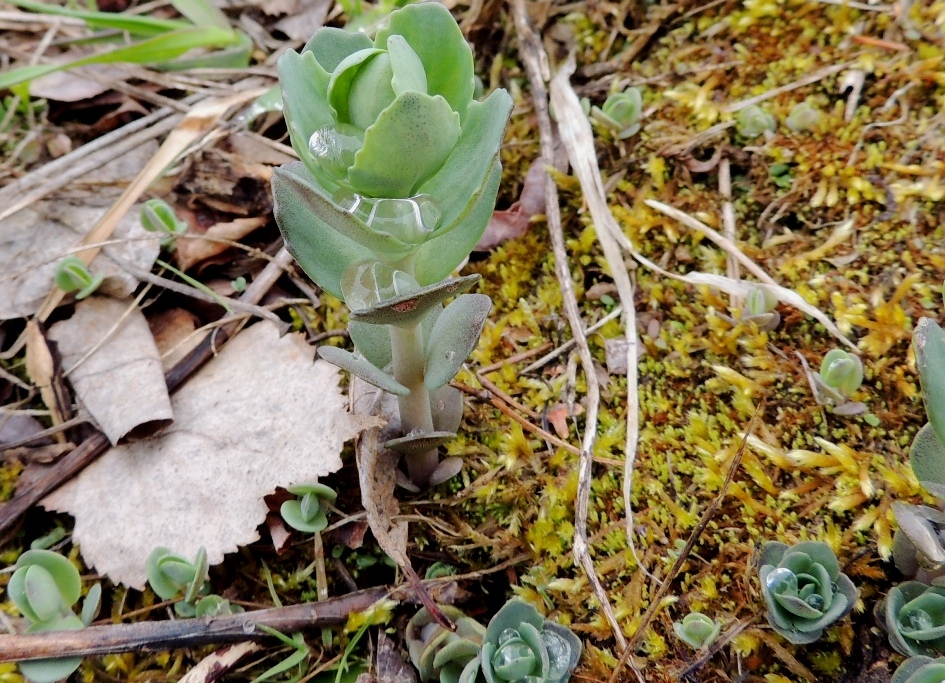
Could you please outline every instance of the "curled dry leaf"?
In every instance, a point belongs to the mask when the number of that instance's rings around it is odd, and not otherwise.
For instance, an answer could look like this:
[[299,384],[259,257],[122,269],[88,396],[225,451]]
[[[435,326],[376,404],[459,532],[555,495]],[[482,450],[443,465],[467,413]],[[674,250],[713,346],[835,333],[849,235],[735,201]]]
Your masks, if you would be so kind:
[[230,245],[216,240],[222,239],[236,241],[241,239],[253,231],[265,225],[269,220],[265,217],[254,217],[250,218],[238,218],[229,222],[223,222],[214,224],[201,234],[194,234],[193,228],[188,230],[189,237],[178,238],[175,254],[177,263],[182,270],[188,270],[195,265],[203,261],[218,255],[228,249]]
[[73,318],[54,324],[48,335],[58,344],[63,366],[74,388],[77,397],[113,444],[134,431],[141,435],[153,433],[173,421],[171,405],[158,350],[143,314],[133,302],[93,296],[77,304]]
[[339,384],[340,371],[324,361],[313,362],[313,351],[299,334],[280,337],[277,328],[263,321],[242,332],[171,398],[176,422],[159,438],[114,447],[69,484],[42,501],[45,507],[75,515],[75,538],[87,563],[117,582],[141,589],[146,581],[145,561],[156,546],[166,546],[183,555],[192,557],[204,545],[211,565],[221,562],[224,554],[259,538],[257,528],[268,514],[264,497],[278,487],[312,481],[340,469],[342,444],[366,428],[381,424],[377,418],[349,415]]

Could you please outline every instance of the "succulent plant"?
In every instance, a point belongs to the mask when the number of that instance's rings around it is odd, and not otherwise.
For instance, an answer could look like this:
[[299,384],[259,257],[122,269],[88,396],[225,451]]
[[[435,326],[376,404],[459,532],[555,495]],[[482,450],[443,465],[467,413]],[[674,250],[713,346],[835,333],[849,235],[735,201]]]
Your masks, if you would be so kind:
[[455,623],[456,631],[450,631],[439,625],[425,608],[421,609],[407,624],[405,637],[411,661],[419,673],[421,682],[436,681],[443,683],[458,683],[465,667],[479,655],[486,630],[479,622],[467,616],[459,609],[449,606],[440,606],[443,613]]
[[75,256],[70,256],[61,260],[57,265],[54,278],[56,285],[66,293],[76,292],[75,297],[78,301],[86,298],[96,291],[104,279],[104,274],[93,275],[88,266],[83,260]]
[[927,585],[917,581],[907,581],[891,588],[882,602],[877,605],[875,612],[877,620],[886,632],[891,646],[899,653],[908,656],[924,655],[928,656],[945,653],[945,587]]
[[745,138],[754,138],[766,132],[772,132],[776,130],[776,121],[774,116],[759,106],[755,105],[751,105],[740,110],[735,117],[737,132]]
[[695,649],[708,648],[715,642],[721,632],[721,624],[701,612],[691,612],[683,618],[681,622],[673,622],[673,628],[677,636],[682,640]]
[[945,679],[945,658],[934,659],[926,656],[914,656],[904,661],[897,669],[891,678],[890,683],[942,683]]
[[[81,595],[81,578],[76,568],[67,558],[48,550],[28,550],[19,557],[7,588],[8,595],[19,610],[30,623],[27,633],[54,631],[77,630],[89,625],[97,614],[102,588],[97,584],[90,590],[84,604],[81,617],[73,613],[73,606],[78,602]],[[19,663],[22,674],[33,683],[52,683],[67,677],[79,667],[83,658],[70,657],[24,662]]]
[[590,110],[591,118],[611,130],[618,139],[625,139],[639,131],[642,111],[642,96],[638,88],[630,87],[622,92],[609,95],[601,107],[594,106]]
[[186,233],[188,225],[177,217],[172,207],[165,201],[156,197],[145,202],[142,206],[140,217],[141,224],[147,231],[162,234],[160,242],[162,246],[173,247],[178,237]]
[[767,620],[774,630],[794,644],[808,644],[820,639],[824,629],[839,620],[851,610],[857,598],[857,590],[848,577],[840,571],[836,555],[825,542],[807,541],[791,546],[778,542],[770,542],[764,546],[760,559],[761,590],[767,607]]
[[812,129],[819,123],[821,116],[821,112],[807,102],[803,102],[794,106],[785,121],[785,125],[793,132],[799,132]]
[[205,549],[201,547],[193,561],[171,551],[165,547],[157,547],[150,553],[146,563],[149,584],[156,595],[165,600],[183,599],[175,604],[175,610],[179,616],[186,618],[196,616],[195,603],[201,597],[209,594],[208,571],[208,563]]
[[[398,397],[402,436],[384,444],[404,455],[411,480],[418,487],[436,484],[454,475],[463,464],[457,459],[439,462],[437,447],[454,436],[462,415],[462,396],[447,385],[476,344],[492,302],[487,296],[463,293],[475,284],[479,276],[446,279],[476,245],[491,216],[501,174],[498,152],[512,104],[508,92],[498,89],[481,102],[473,99],[475,84],[472,52],[448,9],[437,3],[423,3],[394,11],[372,41],[364,35],[327,27],[318,30],[300,54],[289,50],[278,62],[289,136],[302,161],[278,168],[273,177],[274,212],[288,248],[309,276],[326,291],[343,299],[351,311],[349,330],[358,354],[325,345],[318,350],[322,358]],[[445,300],[456,297],[444,310]]]
[[753,321],[762,331],[769,331],[775,329],[780,322],[780,314],[775,310],[779,301],[770,289],[762,286],[751,286],[747,293],[741,317],[743,321]]
[[307,533],[318,533],[327,527],[327,506],[335,501],[337,494],[334,490],[324,485],[316,483],[300,485],[289,486],[287,491],[299,497],[283,503],[280,509],[281,515],[288,525],[297,530]]
[[488,683],[564,683],[569,680],[580,658],[582,647],[580,639],[569,629],[542,617],[534,607],[518,599],[512,599],[489,621],[479,656],[466,665],[459,679],[460,683],[473,683],[484,680]]

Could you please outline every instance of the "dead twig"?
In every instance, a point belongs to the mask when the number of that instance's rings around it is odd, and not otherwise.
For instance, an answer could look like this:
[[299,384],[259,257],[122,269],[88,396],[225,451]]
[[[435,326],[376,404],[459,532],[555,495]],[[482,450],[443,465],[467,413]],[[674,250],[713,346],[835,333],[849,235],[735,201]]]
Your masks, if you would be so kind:
[[[587,527],[592,458],[600,399],[600,391],[591,355],[585,335],[567,261],[556,184],[547,172],[545,176],[546,196],[546,215],[555,257],[556,271],[568,320],[577,345],[588,388],[587,416],[579,464],[579,477],[575,516],[574,555],[583,568],[620,647],[625,648],[626,640],[614,613],[607,594],[597,575],[588,550]],[[546,54],[539,38],[529,23],[524,0],[515,0],[512,5],[520,52],[532,88],[532,97],[539,126],[542,153],[546,166],[553,166],[554,140],[548,108],[548,97],[545,81],[550,79]]]

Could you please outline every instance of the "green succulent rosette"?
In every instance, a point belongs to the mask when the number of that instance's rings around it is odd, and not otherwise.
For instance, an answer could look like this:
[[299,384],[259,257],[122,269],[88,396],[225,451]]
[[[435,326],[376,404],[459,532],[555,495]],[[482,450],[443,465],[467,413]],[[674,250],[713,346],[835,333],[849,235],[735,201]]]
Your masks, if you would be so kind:
[[908,656],[945,654],[945,587],[927,585],[917,581],[907,581],[892,588],[882,602],[877,606],[875,614],[880,624],[886,631],[891,646],[899,653]]
[[760,577],[762,593],[767,607],[767,620],[774,630],[794,644],[806,644],[814,642],[822,636],[823,630],[843,617],[852,609],[857,598],[857,590],[848,577],[841,573],[836,556],[830,547],[823,542],[809,541],[790,546],[779,542],[770,542],[763,548],[760,559]]
[[894,673],[890,683],[942,683],[945,679],[945,658],[934,658],[919,655],[905,660]]
[[276,217],[291,252],[310,276],[326,290],[342,299],[341,278],[347,264],[377,259],[409,272],[422,287],[448,276],[477,243],[491,215],[501,173],[498,152],[512,104],[507,91],[497,90],[480,103],[473,98],[475,86],[472,51],[448,10],[437,3],[424,3],[394,11],[374,39],[332,28],[319,29],[301,52],[288,51],[278,62],[286,120],[293,146],[302,160],[277,169],[273,181]]
[[721,631],[721,624],[706,615],[699,612],[691,612],[683,618],[681,622],[673,622],[673,630],[679,638],[695,649],[708,648],[716,641]]
[[328,526],[327,518],[328,506],[336,500],[338,494],[329,487],[318,483],[297,485],[288,487],[288,491],[298,497],[287,501],[281,505],[280,512],[283,518],[289,526],[304,533],[318,533]]
[[534,607],[518,599],[512,599],[491,620],[486,630],[480,655],[464,668],[458,683],[567,683],[581,656],[582,644],[579,638],[567,628],[542,617]]
[[449,606],[439,607],[447,617],[455,623],[456,631],[450,631],[439,625],[424,607],[407,623],[406,640],[410,659],[419,672],[421,682],[458,683],[466,666],[479,655],[486,628],[457,608]]

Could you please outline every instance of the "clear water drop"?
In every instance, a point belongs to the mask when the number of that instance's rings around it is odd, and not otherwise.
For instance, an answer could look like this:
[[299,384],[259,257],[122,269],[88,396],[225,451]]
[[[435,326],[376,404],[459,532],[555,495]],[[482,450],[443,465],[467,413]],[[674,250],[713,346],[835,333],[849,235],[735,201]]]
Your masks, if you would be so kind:
[[550,665],[548,679],[560,679],[567,671],[570,663],[571,649],[569,645],[565,639],[556,633],[549,631],[542,631],[541,637],[547,651]]
[[808,605],[814,609],[821,610],[823,609],[825,602],[824,598],[820,595],[815,593],[806,597],[805,601]]
[[796,576],[791,570],[784,567],[780,567],[772,570],[767,576],[765,581],[767,589],[771,592],[775,593],[782,592],[790,586],[796,587]]
[[338,129],[329,125],[316,130],[309,139],[309,148],[319,166],[331,177],[340,180],[346,179],[349,167],[354,163],[354,156],[363,144],[362,138],[354,127],[342,124]]
[[493,659],[493,666],[497,669],[523,663],[535,659],[535,655],[528,646],[523,643],[516,643],[512,642],[500,647]]
[[418,195],[410,198],[390,198],[364,199],[351,211],[367,225],[376,231],[388,234],[408,244],[420,244],[437,228],[441,213],[435,203],[426,195]]
[[510,641],[514,639],[518,639],[520,638],[519,634],[517,630],[513,628],[507,628],[502,631],[499,635],[497,639],[499,648],[501,647]]
[[932,628],[934,624],[932,617],[924,610],[918,609],[908,615],[906,626],[908,630],[917,631],[922,631]]
[[342,275],[341,288],[346,304],[353,310],[361,310],[373,307],[383,301],[409,293],[419,288],[419,284],[408,273],[394,269],[378,261],[367,260],[354,263],[346,268]]

